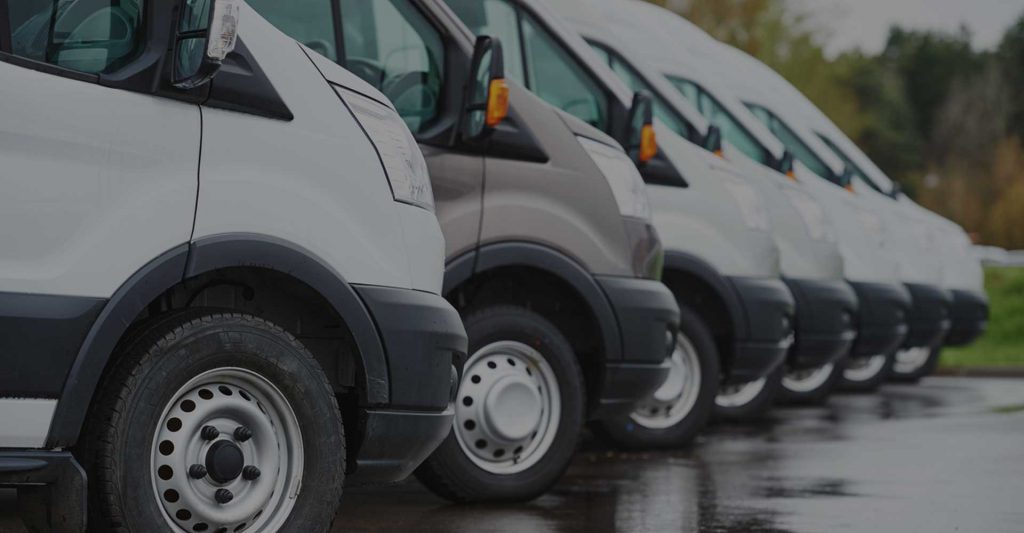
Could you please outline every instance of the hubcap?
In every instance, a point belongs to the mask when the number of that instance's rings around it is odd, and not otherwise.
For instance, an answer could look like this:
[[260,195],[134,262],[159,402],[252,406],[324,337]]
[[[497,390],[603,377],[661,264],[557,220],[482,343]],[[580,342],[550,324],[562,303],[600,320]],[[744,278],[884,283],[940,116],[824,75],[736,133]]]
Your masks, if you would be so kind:
[[276,531],[282,526],[293,506],[301,484],[303,462],[302,441],[297,418],[283,394],[271,383],[254,372],[239,368],[221,368],[201,374],[179,389],[165,409],[154,435],[151,470],[154,492],[169,526],[175,531]]
[[810,393],[820,388],[827,382],[835,367],[835,363],[830,363],[816,368],[802,370],[788,371],[783,379],[783,385],[788,391],[796,393]]
[[698,399],[701,386],[701,368],[696,350],[687,338],[680,334],[677,338],[675,348],[670,359],[670,370],[665,382],[651,397],[639,403],[630,417],[638,425],[652,429],[666,429],[676,425],[690,414]]
[[883,354],[879,354],[868,357],[856,358],[849,359],[844,370],[843,376],[847,381],[856,382],[863,382],[868,381],[874,378],[882,371],[885,366],[887,357]]
[[927,347],[911,347],[913,348],[903,349],[896,353],[893,367],[893,371],[899,374],[911,374],[919,370],[927,364],[931,354],[931,350]]
[[523,471],[538,462],[550,448],[558,428],[561,408],[559,388],[554,371],[539,352],[521,342],[501,341],[483,347],[471,356],[464,367],[456,404],[455,436],[462,450],[477,466],[488,472],[496,474],[511,474]]
[[716,397],[716,405],[725,408],[733,408],[745,406],[755,399],[761,392],[767,383],[767,378],[760,378],[760,379],[742,384],[725,386]]

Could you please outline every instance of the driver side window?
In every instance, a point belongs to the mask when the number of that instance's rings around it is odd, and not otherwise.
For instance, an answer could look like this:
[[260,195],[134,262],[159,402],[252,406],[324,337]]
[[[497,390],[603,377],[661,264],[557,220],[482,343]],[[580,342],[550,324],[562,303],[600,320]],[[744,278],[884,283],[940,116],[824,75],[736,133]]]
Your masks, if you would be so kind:
[[16,56],[91,74],[107,73],[116,70],[135,57],[141,47],[142,0],[18,0],[9,2],[7,16],[11,38],[11,52]]
[[341,0],[341,11],[344,59],[343,63],[347,68],[384,93],[394,104],[400,115],[414,134],[421,132],[433,123],[440,113],[444,75],[444,45],[441,35],[408,0]]

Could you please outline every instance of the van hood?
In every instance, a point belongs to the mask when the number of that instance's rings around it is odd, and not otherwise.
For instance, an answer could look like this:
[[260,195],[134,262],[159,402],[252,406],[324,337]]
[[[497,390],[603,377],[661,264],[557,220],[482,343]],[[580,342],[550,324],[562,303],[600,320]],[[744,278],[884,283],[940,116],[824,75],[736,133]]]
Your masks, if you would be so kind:
[[610,146],[622,148],[620,143],[606,133],[563,110],[550,106],[574,134],[578,136],[587,138]]

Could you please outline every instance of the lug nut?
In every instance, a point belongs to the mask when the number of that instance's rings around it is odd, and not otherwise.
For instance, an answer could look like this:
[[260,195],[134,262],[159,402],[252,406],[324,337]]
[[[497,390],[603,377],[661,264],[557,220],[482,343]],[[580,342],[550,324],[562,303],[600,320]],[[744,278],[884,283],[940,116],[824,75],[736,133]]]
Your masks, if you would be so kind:
[[233,498],[233,494],[230,490],[221,488],[223,489],[218,489],[215,493],[215,499],[218,503],[222,504],[226,504],[230,502]]
[[256,466],[250,465],[249,466],[245,466],[242,472],[242,476],[244,480],[252,481],[260,477],[261,472]]
[[234,431],[234,437],[238,442],[244,442],[250,439],[253,435],[251,431],[244,426],[238,426]]
[[201,479],[205,477],[208,472],[206,466],[199,464],[194,464],[189,467],[188,473],[191,478],[196,479]]
[[201,436],[203,439],[208,441],[216,439],[220,435],[220,431],[216,428],[208,425],[209,426],[204,426],[201,430]]

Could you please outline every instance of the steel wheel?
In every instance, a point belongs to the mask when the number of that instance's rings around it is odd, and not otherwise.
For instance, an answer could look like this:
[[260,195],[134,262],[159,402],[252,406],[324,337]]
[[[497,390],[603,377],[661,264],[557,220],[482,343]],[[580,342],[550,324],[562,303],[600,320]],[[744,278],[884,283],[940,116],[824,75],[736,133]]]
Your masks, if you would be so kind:
[[823,386],[829,379],[835,367],[835,363],[830,363],[816,368],[792,371],[787,371],[782,380],[783,385],[786,389],[795,393],[809,393],[814,391]]
[[485,346],[473,354],[465,364],[456,404],[455,434],[459,445],[465,455],[480,468],[492,474],[514,474],[526,470],[541,460],[551,447],[559,425],[561,409],[561,400],[559,386],[554,372],[540,352],[519,341],[500,341]]
[[283,394],[270,382],[258,374],[239,368],[221,368],[208,371],[194,378],[174,394],[164,411],[154,435],[151,468],[154,494],[159,502],[168,526],[177,531],[277,531],[289,515],[302,483],[303,463],[303,445],[297,417]]
[[884,370],[887,362],[887,356],[883,354],[873,355],[873,356],[849,359],[843,372],[844,379],[851,382],[865,382],[875,378],[878,374]]
[[630,417],[634,422],[643,427],[653,429],[663,429],[672,427],[688,416],[698,400],[701,384],[701,371],[699,357],[693,344],[684,335],[679,335],[670,360],[670,370],[665,382],[651,397],[639,403]]
[[913,374],[925,366],[928,362],[931,355],[931,349],[928,347],[913,347],[899,350],[896,354],[893,366],[893,371],[897,374]]
[[717,406],[725,408],[739,407],[747,405],[757,397],[765,387],[767,383],[767,378],[759,378],[761,379],[741,384],[723,386],[715,401]]

